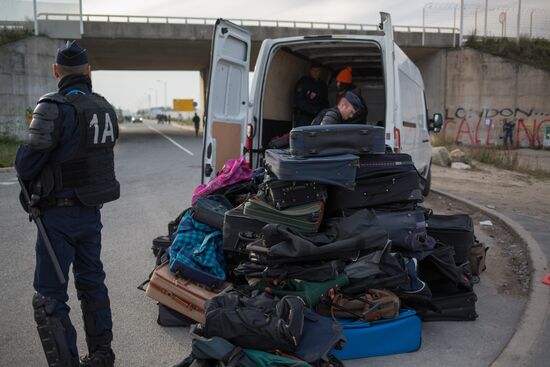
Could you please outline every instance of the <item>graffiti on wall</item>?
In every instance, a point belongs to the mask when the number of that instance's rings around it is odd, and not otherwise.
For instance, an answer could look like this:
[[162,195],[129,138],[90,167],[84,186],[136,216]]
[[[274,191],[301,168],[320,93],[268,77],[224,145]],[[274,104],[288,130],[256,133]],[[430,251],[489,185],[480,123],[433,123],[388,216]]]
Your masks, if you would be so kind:
[[543,126],[550,125],[550,113],[537,110],[534,108],[525,109],[519,108],[504,108],[500,109],[486,108],[480,111],[476,111],[462,107],[447,108],[445,121],[441,132],[446,140],[469,145],[502,145],[504,135],[503,126],[505,121],[510,121],[515,123],[513,134],[513,141],[516,146],[537,147],[542,146],[543,142]]

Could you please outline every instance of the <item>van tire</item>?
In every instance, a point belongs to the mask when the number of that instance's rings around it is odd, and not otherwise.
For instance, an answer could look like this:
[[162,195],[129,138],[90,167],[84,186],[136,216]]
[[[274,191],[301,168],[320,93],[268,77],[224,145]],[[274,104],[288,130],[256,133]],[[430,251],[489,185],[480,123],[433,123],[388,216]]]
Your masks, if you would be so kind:
[[424,185],[422,189],[422,194],[425,198],[426,197],[429,195],[431,188],[431,161],[430,163]]

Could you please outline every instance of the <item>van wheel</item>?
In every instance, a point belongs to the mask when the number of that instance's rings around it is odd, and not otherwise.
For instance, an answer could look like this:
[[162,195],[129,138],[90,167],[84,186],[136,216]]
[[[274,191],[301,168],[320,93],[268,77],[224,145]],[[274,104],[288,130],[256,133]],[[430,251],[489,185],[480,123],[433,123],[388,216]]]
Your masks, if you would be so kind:
[[430,165],[428,169],[428,173],[426,177],[426,179],[424,185],[422,189],[422,194],[425,198],[426,197],[429,195],[431,188],[431,162]]

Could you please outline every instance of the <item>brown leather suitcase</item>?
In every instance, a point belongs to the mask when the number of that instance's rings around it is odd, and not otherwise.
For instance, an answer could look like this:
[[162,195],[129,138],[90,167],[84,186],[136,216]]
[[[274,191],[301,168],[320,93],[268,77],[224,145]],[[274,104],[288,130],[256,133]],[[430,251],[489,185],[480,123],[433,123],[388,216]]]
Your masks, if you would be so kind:
[[204,306],[206,301],[215,296],[232,284],[226,282],[222,289],[214,290],[193,281],[184,278],[178,277],[170,271],[168,261],[156,267],[152,275],[145,291],[146,295],[164,305],[200,323],[204,323],[205,319],[205,311]]

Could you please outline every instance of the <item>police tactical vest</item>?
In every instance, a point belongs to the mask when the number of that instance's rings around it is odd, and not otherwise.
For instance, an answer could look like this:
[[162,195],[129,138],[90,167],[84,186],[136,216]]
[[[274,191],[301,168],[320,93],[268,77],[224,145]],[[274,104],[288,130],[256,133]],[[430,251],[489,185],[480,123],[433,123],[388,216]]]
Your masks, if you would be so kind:
[[64,97],[67,103],[73,106],[77,113],[80,136],[79,145],[74,155],[66,161],[54,164],[54,176],[56,184],[56,191],[73,189],[78,199],[86,206],[95,206],[118,199],[120,195],[120,186],[115,176],[113,148],[119,133],[116,113],[110,104],[102,97],[96,94],[88,95],[72,94]]

